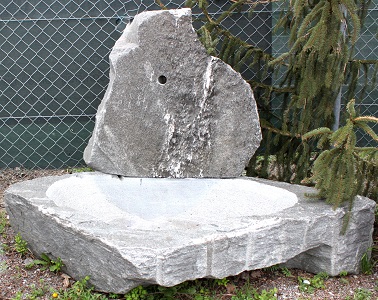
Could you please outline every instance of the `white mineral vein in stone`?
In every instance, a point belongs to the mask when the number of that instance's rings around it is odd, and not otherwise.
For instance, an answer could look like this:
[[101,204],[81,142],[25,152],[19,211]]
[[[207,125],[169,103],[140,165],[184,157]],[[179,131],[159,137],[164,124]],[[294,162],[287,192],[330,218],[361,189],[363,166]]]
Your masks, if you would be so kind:
[[167,126],[166,134],[166,138],[164,150],[168,150],[170,141],[172,140],[173,134],[175,130],[175,126],[174,124],[175,122],[173,116],[172,116],[168,113],[166,113],[164,117],[164,120]]
[[149,78],[150,82],[153,82],[154,75],[154,71],[150,62],[148,60],[146,63],[145,61],[144,67],[145,73],[147,78]]
[[[178,21],[184,16],[191,16],[191,9],[189,8],[184,9],[172,10],[173,13],[172,14],[175,18],[176,23],[175,24],[178,28]],[[194,32],[194,27],[193,30]]]
[[213,69],[213,63],[215,59],[214,57],[211,57],[209,61],[207,66],[206,71],[203,76],[204,80],[203,89],[203,96],[202,100],[199,104],[202,111],[206,101],[209,97],[211,93],[211,89],[210,88],[212,87],[213,75],[212,73]]

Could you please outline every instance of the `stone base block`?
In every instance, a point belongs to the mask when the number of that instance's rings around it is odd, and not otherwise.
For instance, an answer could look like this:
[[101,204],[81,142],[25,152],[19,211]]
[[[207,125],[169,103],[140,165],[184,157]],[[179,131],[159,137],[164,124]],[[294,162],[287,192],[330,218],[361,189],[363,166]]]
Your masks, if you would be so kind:
[[363,197],[357,196],[346,235],[340,235],[345,209],[341,208],[334,210],[322,201],[306,198],[305,193],[314,193],[313,188],[250,178],[225,179],[124,178],[100,173],[83,173],[57,177],[46,177],[15,184],[5,192],[5,201],[11,224],[16,232],[20,232],[36,256],[45,253],[52,258],[60,257],[65,265],[65,272],[77,280],[89,275],[97,290],[116,293],[124,293],[139,285],[157,284],[165,286],[172,286],[188,280],[206,277],[221,278],[245,271],[281,264],[306,270],[315,273],[322,271],[334,276],[343,271],[359,273],[361,256],[371,247],[375,202]]

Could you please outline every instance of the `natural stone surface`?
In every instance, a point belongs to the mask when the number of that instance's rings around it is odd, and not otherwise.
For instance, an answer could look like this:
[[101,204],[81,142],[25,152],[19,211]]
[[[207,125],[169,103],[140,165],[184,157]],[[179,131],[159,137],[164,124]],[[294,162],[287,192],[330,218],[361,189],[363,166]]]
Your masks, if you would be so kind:
[[144,12],[136,16],[131,24],[127,26],[122,36],[116,43],[110,55],[110,83],[97,113],[95,129],[83,156],[87,164],[97,170],[105,173],[139,177],[236,177],[241,175],[248,161],[259,145],[261,135],[256,105],[251,88],[231,67],[215,57],[208,56],[191,24],[191,9]]
[[341,208],[334,210],[323,202],[308,199],[303,194],[314,192],[311,188],[283,183],[248,178],[230,179],[173,179],[151,178],[125,178],[97,173],[83,173],[83,174],[41,178],[16,184],[5,192],[5,201],[11,224],[28,242],[32,250],[37,254],[46,253],[52,257],[61,257],[66,267],[66,272],[75,278],[81,278],[90,274],[92,283],[100,290],[117,293],[123,293],[140,284],[157,284],[171,286],[187,280],[204,277],[221,278],[248,270],[261,268],[281,263],[315,272],[324,271],[333,276],[343,271],[354,273],[359,271],[360,259],[371,245],[375,202],[363,197],[356,197],[347,235],[341,236],[340,232],[345,211]]
[[[275,213],[292,206],[298,202],[296,195],[283,189],[279,189],[244,179],[221,180],[217,179],[171,179],[163,178],[159,179],[153,178],[120,178],[116,176],[99,175],[95,176],[71,177],[58,181],[48,188],[46,195],[58,206],[83,211],[92,216],[105,222],[119,218],[126,217],[130,223],[150,220],[156,225],[156,221],[170,223],[166,220],[178,217],[182,220],[188,219],[192,222],[201,222],[205,220],[212,220],[215,213],[220,220],[230,228],[234,225],[230,219],[253,215],[255,216]],[[248,201],[243,201],[239,199],[253,197],[253,205]]]

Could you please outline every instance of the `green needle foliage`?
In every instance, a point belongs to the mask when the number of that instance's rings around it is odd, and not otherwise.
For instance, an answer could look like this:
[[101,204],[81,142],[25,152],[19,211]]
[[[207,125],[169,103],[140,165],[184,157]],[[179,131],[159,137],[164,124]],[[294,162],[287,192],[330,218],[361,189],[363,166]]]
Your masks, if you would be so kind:
[[[345,125],[334,132],[327,128],[319,128],[309,132],[302,136],[303,140],[307,140],[313,138],[318,138],[318,148],[323,149],[327,147],[317,158],[314,163],[312,180],[319,192],[319,196],[325,198],[328,203],[332,204],[334,208],[338,207],[346,201],[349,205],[349,213],[352,208],[354,199],[357,194],[363,194],[378,200],[378,149],[374,147],[356,147],[356,131],[359,129],[372,137],[375,141],[378,141],[378,136],[369,125],[369,123],[378,123],[378,118],[370,116],[358,117],[354,107],[355,101],[351,100],[347,106],[349,117]],[[347,224],[349,214],[347,214],[345,219]]]

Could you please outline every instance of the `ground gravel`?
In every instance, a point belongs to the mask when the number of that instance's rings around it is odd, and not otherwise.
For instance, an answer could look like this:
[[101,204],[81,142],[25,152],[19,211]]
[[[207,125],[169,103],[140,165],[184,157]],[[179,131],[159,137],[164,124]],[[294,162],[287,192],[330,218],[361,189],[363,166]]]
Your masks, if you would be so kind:
[[[298,276],[310,280],[315,275],[298,270],[290,270],[290,274],[279,269],[268,269],[245,272],[237,276],[229,278],[229,283],[223,289],[219,289],[219,299],[229,299],[247,282],[259,291],[277,288],[277,299],[284,299],[356,299],[360,300],[369,299],[378,299],[378,268],[374,267],[371,275],[351,275],[330,278],[324,281],[325,288],[315,289],[314,293],[300,292]],[[35,267],[28,269],[24,266],[35,258],[30,252],[22,256],[14,250],[14,237],[16,233],[7,225],[4,232],[0,237],[0,300],[13,299],[20,291],[24,296],[36,294],[38,290],[42,296],[38,296],[34,299],[52,299],[52,290],[64,289],[69,288],[74,281],[62,272],[54,273]],[[73,170],[28,170],[16,168],[14,169],[0,169],[0,214],[5,211],[3,199],[3,191],[13,183],[44,176],[69,174]],[[373,258],[377,259],[375,252],[373,252]],[[377,245],[377,237],[375,236],[375,245]]]

